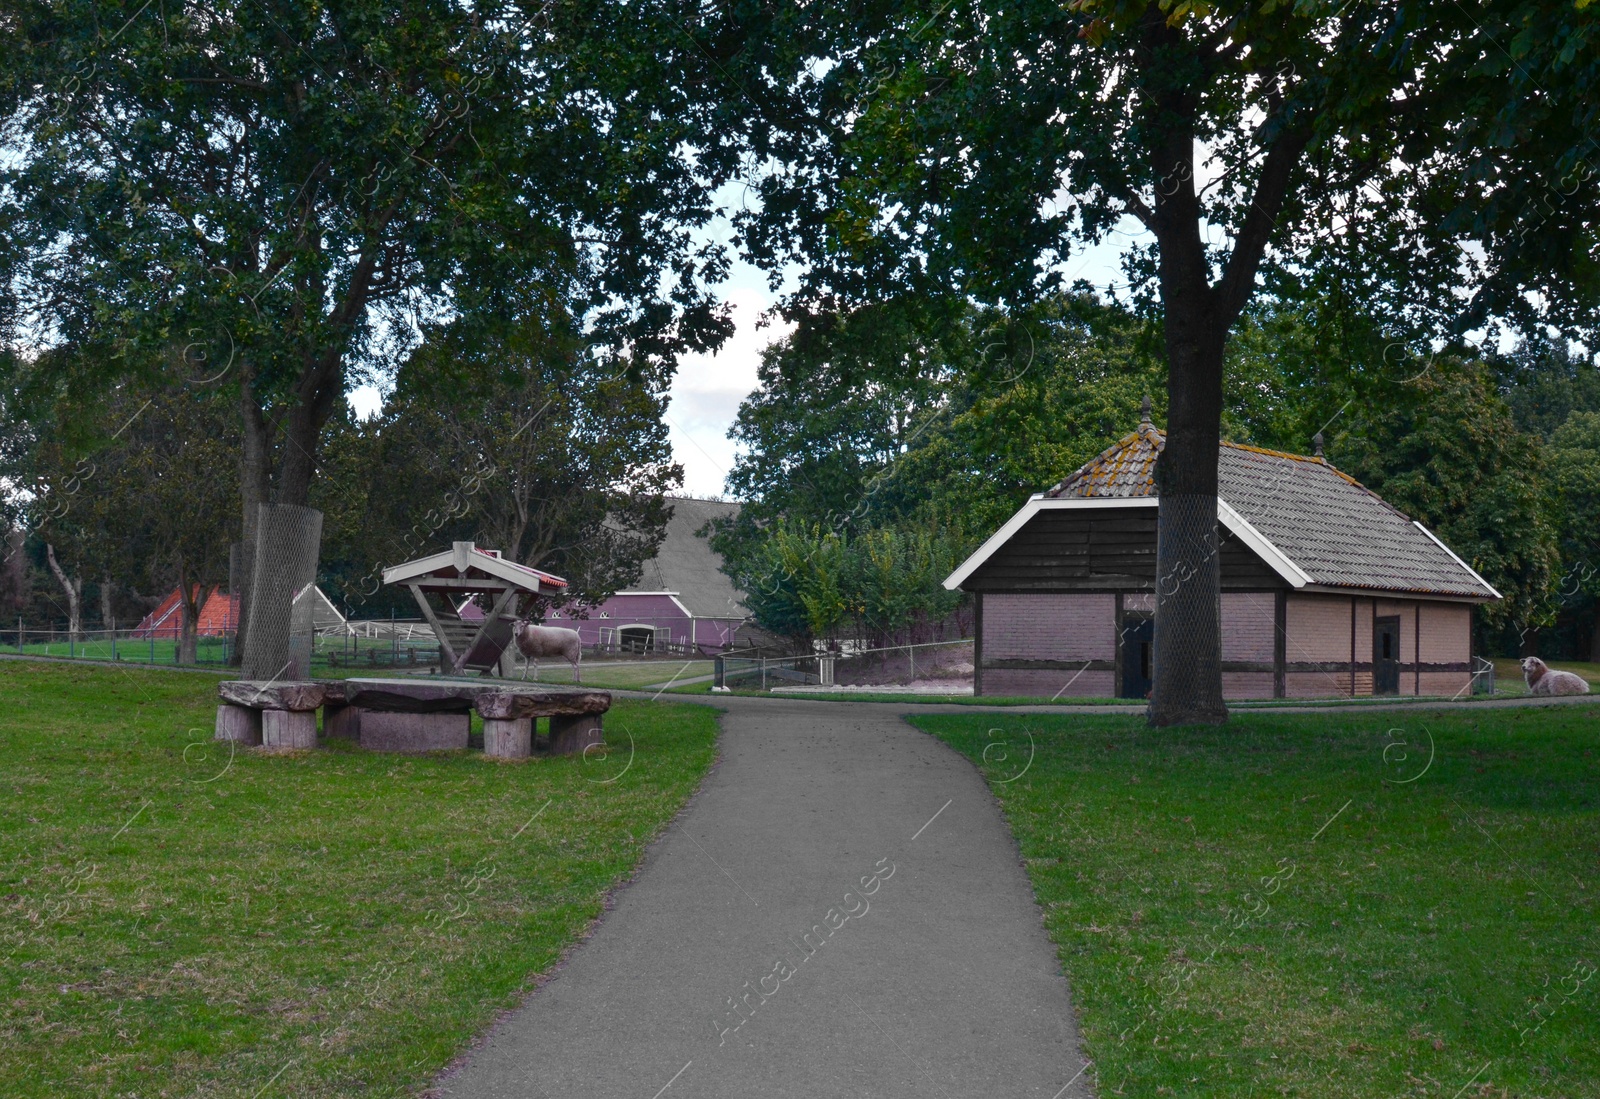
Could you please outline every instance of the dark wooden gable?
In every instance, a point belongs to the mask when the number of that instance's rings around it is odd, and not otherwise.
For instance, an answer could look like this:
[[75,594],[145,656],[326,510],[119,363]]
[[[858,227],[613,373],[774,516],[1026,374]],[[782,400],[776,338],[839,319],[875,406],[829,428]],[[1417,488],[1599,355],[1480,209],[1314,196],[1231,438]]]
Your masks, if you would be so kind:
[[[1047,508],[1037,513],[961,585],[963,590],[981,592],[1155,591],[1157,508],[1149,507],[1109,508]],[[1288,587],[1287,583],[1251,549],[1223,528],[1220,553],[1223,591],[1257,591]]]

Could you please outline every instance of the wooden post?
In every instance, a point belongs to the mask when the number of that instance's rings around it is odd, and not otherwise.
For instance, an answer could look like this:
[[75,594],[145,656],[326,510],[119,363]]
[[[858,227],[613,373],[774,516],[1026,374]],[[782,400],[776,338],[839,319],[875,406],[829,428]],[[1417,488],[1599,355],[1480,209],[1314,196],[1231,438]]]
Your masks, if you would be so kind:
[[1421,668],[1420,655],[1420,641],[1421,633],[1420,620],[1421,602],[1419,601],[1415,604],[1414,625],[1415,638],[1414,643],[1414,696],[1420,696],[1420,672]]
[[982,664],[983,620],[983,592],[977,592],[974,599],[974,696],[983,696]]
[[[453,668],[456,663],[457,657],[424,594],[417,583],[413,582],[406,585],[412,593],[422,612],[425,619],[433,629],[445,658]],[[444,674],[444,667],[439,670]]]
[[1275,630],[1274,649],[1274,698],[1287,698],[1286,691],[1287,640],[1286,621],[1287,591],[1280,589],[1275,592],[1274,607],[1274,626]]
[[1357,597],[1352,596],[1350,604],[1351,612],[1350,651],[1350,696],[1354,699],[1356,692],[1356,633],[1357,611]]
[[531,755],[533,718],[501,719],[483,718],[484,752],[485,757],[503,759],[524,759]]
[[508,582],[476,633],[453,662],[452,675],[459,675],[464,669],[466,660],[476,646],[487,634],[492,624],[496,622],[510,600],[515,596],[517,589]]
[[1124,601],[1124,594],[1119,591],[1113,595],[1114,627],[1113,675],[1112,697],[1122,697],[1123,679],[1125,666]]
[[603,744],[602,719],[601,714],[581,714],[577,715],[554,715],[549,718],[549,752],[553,755],[581,754],[588,746]]

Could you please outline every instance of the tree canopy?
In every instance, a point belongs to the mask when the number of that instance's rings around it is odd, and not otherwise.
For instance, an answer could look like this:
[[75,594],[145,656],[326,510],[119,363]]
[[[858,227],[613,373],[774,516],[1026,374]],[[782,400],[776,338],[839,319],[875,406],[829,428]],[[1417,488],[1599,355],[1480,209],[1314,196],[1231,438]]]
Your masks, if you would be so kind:
[[[752,254],[770,266],[803,265],[791,310],[833,309],[912,293],[1023,307],[1060,287],[1076,249],[1134,225],[1149,235],[1127,262],[1133,295],[1161,314],[1168,393],[1168,440],[1157,470],[1161,500],[1158,572],[1194,574],[1158,607],[1152,721],[1222,720],[1217,573],[1206,542],[1215,526],[1216,456],[1223,406],[1223,363],[1229,336],[1261,286],[1349,301],[1387,341],[1464,332],[1491,319],[1538,320],[1577,330],[1593,319],[1572,303],[1593,303],[1594,280],[1569,276],[1593,264],[1593,185],[1586,170],[1597,58],[1590,14],[1509,0],[1478,11],[1402,0],[1190,3],[1186,0],[1080,0],[780,6],[745,15],[740,92],[754,105],[745,139],[762,167],[739,223]],[[1562,233],[1561,263],[1541,262],[1531,240]],[[1543,186],[1557,190],[1538,212],[1528,204]],[[1548,287],[1536,306],[1524,292]]]
[[[68,387],[87,395],[129,378],[176,371],[221,387],[236,401],[242,422],[242,528],[248,552],[259,502],[306,503],[324,429],[354,383],[383,374],[422,333],[441,323],[534,324],[668,368],[681,350],[714,348],[730,328],[708,287],[723,275],[725,256],[693,236],[709,215],[709,193],[732,159],[716,136],[717,105],[703,93],[706,59],[663,10],[630,5],[409,0],[343,0],[322,4],[237,0],[174,10],[159,5],[68,0],[14,4],[0,26],[0,144],[0,283],[16,410],[47,403]],[[62,343],[89,350],[67,374],[42,369],[35,350]]]

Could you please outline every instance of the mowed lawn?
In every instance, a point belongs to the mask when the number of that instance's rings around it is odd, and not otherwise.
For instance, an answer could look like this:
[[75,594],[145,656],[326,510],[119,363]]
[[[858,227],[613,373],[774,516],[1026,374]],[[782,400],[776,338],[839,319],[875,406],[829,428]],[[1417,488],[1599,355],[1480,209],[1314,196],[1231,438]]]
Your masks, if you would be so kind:
[[927,715],[912,720],[970,757],[986,775],[1013,830],[1074,995],[1100,1096],[1567,1097],[1600,1095],[1600,705],[1437,713],[1243,714],[1223,729],[1149,730],[1139,718],[1016,714]]
[[714,758],[715,714],[703,706],[618,703],[606,718],[608,756],[494,763],[476,752],[397,757],[343,746],[283,758],[212,742],[216,678],[197,674],[0,661],[0,1095],[12,1096],[364,1096],[416,1094],[502,1009],[513,1005],[601,913],[604,893],[630,874],[646,846],[690,796]]

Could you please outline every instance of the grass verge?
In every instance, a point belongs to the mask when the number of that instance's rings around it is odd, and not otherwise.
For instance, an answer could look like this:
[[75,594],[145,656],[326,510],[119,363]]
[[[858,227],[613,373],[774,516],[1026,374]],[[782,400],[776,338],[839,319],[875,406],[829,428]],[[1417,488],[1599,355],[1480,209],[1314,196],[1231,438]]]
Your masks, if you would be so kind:
[[500,765],[472,752],[396,757],[341,745],[285,758],[229,749],[210,740],[216,687],[211,678],[155,671],[11,662],[0,664],[0,911],[0,1031],[6,1095],[370,1096],[415,1093],[502,1009],[512,1006],[601,913],[604,894],[631,873],[646,846],[694,791],[714,758],[715,714],[708,707],[619,702],[606,717],[609,757],[545,759]]
[[1090,715],[921,715],[910,719],[971,758],[988,778],[1014,833],[1078,1007],[1085,1045],[1102,1096],[1292,1095],[1310,1097],[1600,1097],[1600,845],[1600,706],[1453,713],[1240,715],[1224,729],[1149,730],[1139,719]]

